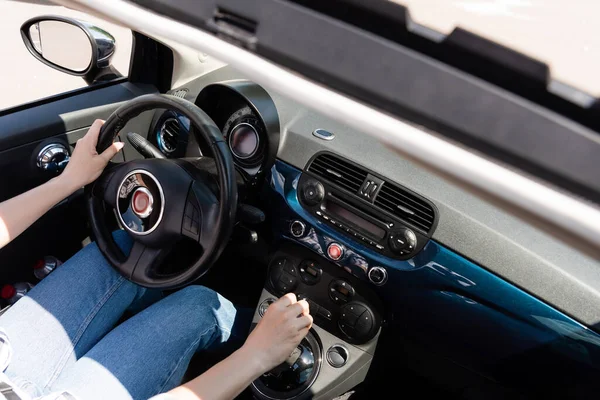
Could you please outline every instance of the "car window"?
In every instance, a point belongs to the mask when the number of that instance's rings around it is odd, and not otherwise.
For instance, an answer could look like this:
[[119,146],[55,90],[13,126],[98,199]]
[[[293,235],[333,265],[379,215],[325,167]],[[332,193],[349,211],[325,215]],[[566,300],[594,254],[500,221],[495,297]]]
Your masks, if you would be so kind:
[[43,1],[0,1],[0,51],[2,55],[0,65],[0,111],[5,109],[54,95],[89,86],[82,77],[70,75],[54,69],[44,64],[31,55],[27,49],[20,35],[20,28],[23,23],[31,18],[44,15],[58,15],[72,18],[90,23],[110,33],[116,40],[116,51],[111,61],[112,66],[124,76],[128,76],[132,44],[132,35],[131,30],[108,22],[84,13]]

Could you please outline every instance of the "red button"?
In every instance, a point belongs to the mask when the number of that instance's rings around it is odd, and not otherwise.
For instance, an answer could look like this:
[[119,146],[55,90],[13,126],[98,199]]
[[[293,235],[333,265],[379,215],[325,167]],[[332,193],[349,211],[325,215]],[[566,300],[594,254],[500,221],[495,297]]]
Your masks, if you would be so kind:
[[7,300],[11,298],[16,294],[16,290],[14,286],[8,284],[3,286],[1,290],[0,295],[3,299]]
[[333,260],[339,260],[342,256],[343,252],[343,248],[338,244],[337,243],[333,243],[328,246],[327,253],[328,251],[328,256]]
[[150,202],[150,198],[149,198],[148,194],[140,190],[136,192],[135,191],[133,198],[133,208],[135,212],[139,214],[143,214],[146,213],[148,207]]

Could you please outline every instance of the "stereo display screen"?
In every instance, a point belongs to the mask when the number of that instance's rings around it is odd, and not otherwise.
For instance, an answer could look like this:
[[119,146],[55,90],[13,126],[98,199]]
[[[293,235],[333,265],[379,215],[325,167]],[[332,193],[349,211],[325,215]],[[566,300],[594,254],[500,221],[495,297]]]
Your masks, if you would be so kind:
[[347,222],[349,222],[358,227],[371,234],[375,238],[379,240],[385,238],[385,230],[359,216],[347,209],[337,204],[330,201],[326,201],[325,206],[326,211],[331,215],[336,216]]

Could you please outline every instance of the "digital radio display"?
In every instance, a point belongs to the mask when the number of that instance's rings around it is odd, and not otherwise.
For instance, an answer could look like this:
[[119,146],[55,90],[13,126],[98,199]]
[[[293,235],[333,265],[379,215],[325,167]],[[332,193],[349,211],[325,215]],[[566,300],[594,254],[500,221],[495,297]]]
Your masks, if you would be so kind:
[[385,238],[385,230],[359,216],[345,208],[336,203],[330,201],[326,201],[325,208],[330,215],[333,215],[353,224],[367,232],[371,234],[374,238],[381,239]]

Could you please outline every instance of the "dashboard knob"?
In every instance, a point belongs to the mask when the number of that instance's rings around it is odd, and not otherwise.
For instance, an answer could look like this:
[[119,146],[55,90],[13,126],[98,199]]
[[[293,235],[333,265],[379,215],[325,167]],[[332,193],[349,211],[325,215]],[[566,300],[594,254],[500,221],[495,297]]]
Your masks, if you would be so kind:
[[374,315],[370,307],[363,303],[357,302],[350,302],[341,307],[340,312],[339,327],[342,332],[351,339],[361,342],[365,342],[369,340],[373,337],[377,327]]
[[415,249],[417,245],[417,239],[415,233],[411,230],[407,228],[404,228],[400,230],[395,232],[389,235],[388,241],[389,247],[391,251],[397,254],[403,255],[411,253]]
[[370,269],[368,273],[368,277],[370,281],[374,284],[379,286],[384,284],[387,280],[387,272],[384,268],[376,266]]
[[290,232],[294,237],[299,238],[303,236],[305,232],[306,228],[305,224],[298,220],[294,220],[290,225]]
[[292,261],[286,258],[280,258],[273,261],[270,266],[269,273],[269,280],[272,287],[279,293],[283,294],[293,292],[298,285],[297,270],[296,266],[294,265]]
[[301,191],[302,198],[306,204],[310,206],[314,206],[320,203],[324,199],[325,195],[325,189],[322,183],[314,179],[308,179],[304,184]]
[[44,171],[61,172],[66,166],[70,159],[69,151],[65,145],[61,143],[54,143],[47,145],[40,150],[37,156],[37,167]]

